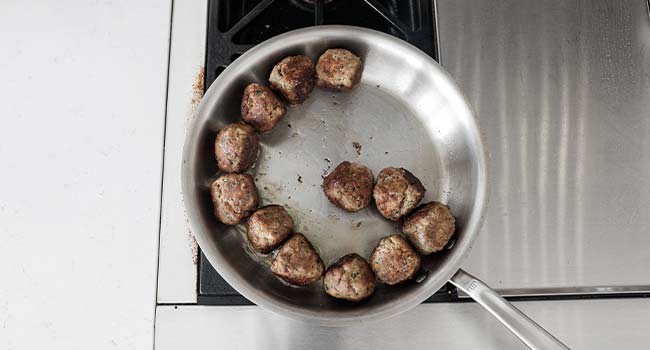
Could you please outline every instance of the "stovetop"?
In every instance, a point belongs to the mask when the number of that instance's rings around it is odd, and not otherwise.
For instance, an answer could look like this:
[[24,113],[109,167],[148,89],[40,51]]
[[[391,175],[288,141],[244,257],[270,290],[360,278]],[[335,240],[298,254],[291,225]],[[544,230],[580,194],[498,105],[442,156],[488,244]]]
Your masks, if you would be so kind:
[[[207,48],[206,53],[205,88],[206,90],[223,70],[249,48],[274,36],[293,30],[316,25],[331,24],[353,25],[370,28],[390,34],[409,42],[437,60],[438,56],[436,40],[434,9],[430,0],[255,0],[251,1],[227,0],[208,0]],[[203,254],[199,254],[197,302],[201,304],[222,305],[243,305],[251,303],[235,291],[214,269]],[[448,301],[456,298],[455,288],[446,286],[426,301]]]

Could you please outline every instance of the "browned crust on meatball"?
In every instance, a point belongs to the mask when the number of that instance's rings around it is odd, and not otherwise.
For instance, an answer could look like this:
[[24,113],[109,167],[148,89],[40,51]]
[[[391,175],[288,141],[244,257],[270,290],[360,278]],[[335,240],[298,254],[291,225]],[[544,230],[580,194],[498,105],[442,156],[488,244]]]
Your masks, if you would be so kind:
[[370,265],[375,274],[377,279],[388,285],[393,285],[401,283],[414,277],[420,267],[421,259],[406,240],[398,234],[395,234],[381,239],[371,254],[370,259]]
[[357,254],[353,253],[344,256],[331,266],[330,266],[325,274],[323,281],[323,285],[326,293],[333,297],[357,302],[368,298],[374,291],[376,282],[374,274],[366,260]]
[[269,82],[272,88],[281,94],[289,104],[294,105],[304,102],[307,98],[313,89],[315,84],[315,68],[310,58],[303,55],[286,57],[276,64],[272,70],[269,78]]
[[219,169],[222,171],[232,173],[238,173],[246,171],[254,164],[259,150],[259,138],[254,129],[249,125],[240,122],[227,125],[220,131],[215,140],[215,154]]
[[323,185],[323,190],[327,198],[335,205],[340,208],[350,212],[356,212],[368,206],[371,200],[374,180],[371,170],[363,165],[346,161],[342,161],[324,180]]
[[283,207],[279,205],[270,205],[259,209],[250,216],[246,223],[247,235],[249,242],[253,248],[262,253],[267,253],[271,251],[281,244],[290,234],[293,231],[294,223],[292,219]]
[[273,260],[271,266],[271,271],[288,283],[300,286],[308,285],[320,279],[324,271],[324,264],[314,248],[304,235],[296,233],[284,243]]
[[410,216],[405,220],[402,229],[404,234],[418,251],[420,254],[425,255],[442,250],[447,244],[454,233],[455,229],[455,219],[452,215],[448,206],[438,202],[429,202],[421,206]]
[[373,196],[378,210],[385,218],[395,221],[408,214],[415,208],[423,197],[426,191],[420,180],[407,170],[402,168],[387,167],[381,170],[377,177],[377,181],[374,187]]
[[317,86],[337,90],[351,90],[360,80],[363,69],[363,64],[360,58],[349,51],[344,49],[328,49],[320,57],[316,66],[317,82]]
[[225,174],[214,181],[211,185],[211,194],[214,207],[214,215],[223,223],[229,225],[235,225],[248,216],[258,206],[258,192],[252,176],[247,174]]
[[251,83],[245,89],[241,104],[241,116],[244,121],[249,124],[259,132],[267,132],[274,128],[282,119],[286,113],[286,109],[284,105],[268,87],[255,83]]

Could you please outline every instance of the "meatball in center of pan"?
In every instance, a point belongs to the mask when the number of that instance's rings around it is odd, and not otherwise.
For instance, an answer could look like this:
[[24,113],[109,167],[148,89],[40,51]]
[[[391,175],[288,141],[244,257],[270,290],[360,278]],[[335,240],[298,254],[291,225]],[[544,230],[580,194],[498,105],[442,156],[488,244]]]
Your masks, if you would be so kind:
[[371,200],[374,180],[371,170],[365,166],[360,164],[343,161],[324,179],[323,186],[323,190],[327,198],[336,206],[349,212],[356,212],[368,206]]

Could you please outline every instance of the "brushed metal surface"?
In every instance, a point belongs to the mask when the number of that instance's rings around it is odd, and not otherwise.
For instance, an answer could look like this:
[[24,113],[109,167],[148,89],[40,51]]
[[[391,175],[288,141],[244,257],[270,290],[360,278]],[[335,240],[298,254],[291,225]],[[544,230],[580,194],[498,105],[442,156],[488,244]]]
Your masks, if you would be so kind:
[[[485,205],[486,183],[485,161],[481,138],[471,109],[446,72],[428,56],[410,45],[389,35],[366,29],[341,26],[321,26],[296,31],[273,38],[249,50],[224,71],[205,94],[190,128],[185,144],[182,173],[184,201],[192,228],[204,253],[222,276],[243,295],[257,304],[282,314],[337,325],[393,315],[417,305],[436,291],[455,273],[479,229]],[[241,227],[227,227],[219,224],[214,215],[208,187],[217,174],[213,151],[214,138],[223,125],[239,120],[239,106],[243,89],[249,82],[266,82],[273,65],[286,55],[302,53],[316,59],[327,47],[346,47],[362,57],[365,66],[360,86],[348,93],[336,93],[319,89],[301,106],[290,108],[284,121],[275,130],[261,137],[262,150],[253,171],[263,204],[275,203],[286,206],[296,222],[297,231],[302,231],[315,246],[326,264],[347,253],[355,252],[367,257],[380,238],[399,231],[397,226],[383,218],[372,208],[353,214],[344,213],[329,203],[321,191],[322,176],[344,159],[367,164],[376,175],[385,166],[397,166],[409,169],[420,178],[427,189],[425,200],[438,200],[449,204],[457,223],[456,240],[453,249],[423,258],[423,269],[429,276],[420,283],[413,282],[390,288],[380,286],[368,301],[357,305],[338,301],[326,295],[319,284],[303,288],[288,287],[272,274],[267,266],[270,259],[251,252]],[[362,145],[360,151],[353,146],[354,141]]]
[[557,287],[598,290],[602,287],[624,288],[650,286],[650,233],[650,99],[650,25],[645,0],[626,1],[528,0],[505,1],[437,0],[441,62],[455,78],[477,111],[480,126],[487,139],[491,184],[490,205],[482,232],[464,266],[497,289],[516,289],[520,292],[540,288],[546,293]]
[[[523,345],[476,303],[434,303],[420,305],[409,312],[384,321],[358,324],[350,327],[319,327],[297,322],[275,315],[255,306],[233,307],[189,306],[157,306],[155,349],[160,350],[193,349],[272,349],[304,349],[323,350],[335,349],[374,350],[378,349],[521,350]],[[648,334],[650,327],[650,298],[544,301],[520,302],[513,303],[519,308],[562,339],[573,349],[605,350],[616,349],[647,349],[650,338]]]

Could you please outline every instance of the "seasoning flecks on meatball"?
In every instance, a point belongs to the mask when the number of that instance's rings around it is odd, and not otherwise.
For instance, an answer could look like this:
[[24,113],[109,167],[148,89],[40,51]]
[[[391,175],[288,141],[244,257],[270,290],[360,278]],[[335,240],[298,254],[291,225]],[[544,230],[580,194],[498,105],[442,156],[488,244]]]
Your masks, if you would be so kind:
[[252,247],[262,253],[267,253],[271,251],[281,244],[291,233],[294,227],[293,220],[282,206],[278,205],[270,205],[259,209],[252,214],[247,221],[246,226],[247,232],[247,236]]
[[328,49],[320,57],[316,66],[317,82],[317,86],[338,90],[350,90],[359,82],[363,69],[363,65],[361,59],[348,50],[340,49]]
[[370,265],[378,280],[389,285],[395,285],[410,279],[415,275],[419,268],[421,263],[421,259],[406,240],[399,235],[395,234],[381,239],[371,254],[370,259]]
[[418,204],[425,194],[425,189],[419,179],[415,177],[412,173],[402,168],[387,167],[378,174],[377,181],[374,187],[373,194],[378,211],[386,218],[397,222],[401,217],[410,213]]
[[425,255],[442,250],[453,235],[455,230],[455,219],[446,205],[438,202],[430,202],[421,206],[411,215],[404,221],[402,229],[404,234],[418,251],[420,254]]
[[270,84],[273,89],[281,93],[287,102],[292,105],[300,104],[309,96],[315,84],[315,68],[310,58],[302,55],[287,57],[278,62],[272,70],[269,79]]
[[258,154],[259,148],[259,139],[255,131],[251,126],[244,123],[234,123],[224,127],[217,136],[215,142],[215,154],[219,169],[225,172],[234,173],[239,173],[248,170],[254,163]]
[[371,200],[374,180],[371,170],[363,165],[346,161],[342,161],[324,180],[323,185],[323,190],[327,198],[336,206],[350,212],[356,212],[368,206]]
[[284,105],[268,87],[256,83],[252,83],[245,88],[243,98],[241,104],[241,115],[243,120],[254,128],[259,132],[267,132],[274,128],[282,119],[286,113],[286,109]]
[[258,192],[252,176],[247,174],[225,174],[214,181],[211,185],[211,194],[214,207],[215,216],[223,223],[229,225],[235,225],[248,216],[258,205]]
[[340,258],[337,262],[330,266],[324,276],[323,285],[326,293],[333,297],[353,301],[360,301],[370,296],[374,291],[376,282],[374,274],[366,260],[357,254],[352,253]]
[[321,259],[311,244],[304,235],[295,232],[281,247],[271,264],[271,271],[276,275],[288,283],[300,286],[308,285],[320,279],[324,271],[324,266]]

